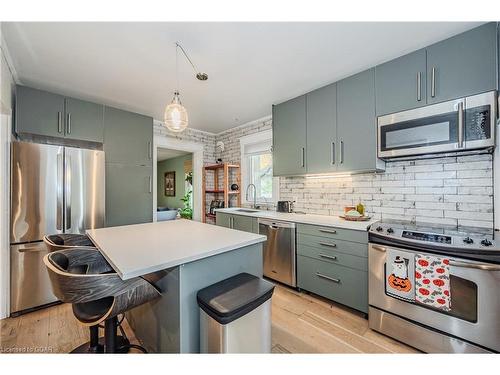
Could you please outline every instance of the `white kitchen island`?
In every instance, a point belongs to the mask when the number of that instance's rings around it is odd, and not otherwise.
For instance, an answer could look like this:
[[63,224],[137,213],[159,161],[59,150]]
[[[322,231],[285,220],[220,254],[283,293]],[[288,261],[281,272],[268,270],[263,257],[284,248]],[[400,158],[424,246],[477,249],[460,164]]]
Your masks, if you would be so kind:
[[165,353],[199,353],[199,310],[196,299],[197,291],[214,283],[243,272],[262,277],[262,242],[266,241],[264,236],[186,220],[168,221],[88,230],[87,234],[121,278],[125,280],[135,277],[142,277],[154,283],[162,292],[162,296],[158,299],[127,312],[127,318],[136,336],[149,351]]

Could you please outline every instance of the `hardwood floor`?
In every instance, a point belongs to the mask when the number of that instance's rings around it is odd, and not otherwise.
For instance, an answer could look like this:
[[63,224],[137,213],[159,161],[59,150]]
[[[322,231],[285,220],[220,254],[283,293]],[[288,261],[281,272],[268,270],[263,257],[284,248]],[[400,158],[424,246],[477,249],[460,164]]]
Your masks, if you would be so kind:
[[[418,351],[369,329],[367,320],[359,313],[321,298],[292,290],[278,285],[273,296],[272,309],[272,353],[417,353]],[[17,352],[66,353],[88,340],[88,328],[82,325],[74,318],[69,304],[62,304],[13,318],[1,320],[0,337],[0,353]],[[132,343],[138,343],[128,324],[124,321],[124,327],[127,335]]]
[[278,285],[273,296],[272,311],[272,353],[419,353],[419,351],[369,329],[368,322],[363,316],[363,314],[319,297],[300,292]]
[[[67,353],[89,340],[89,328],[79,323],[73,315],[70,304],[61,304],[12,318],[0,320],[0,353]],[[138,344],[133,332],[125,320],[122,324],[126,334],[132,344]],[[103,336],[104,332],[100,329],[100,335]],[[134,348],[131,352],[137,352]]]

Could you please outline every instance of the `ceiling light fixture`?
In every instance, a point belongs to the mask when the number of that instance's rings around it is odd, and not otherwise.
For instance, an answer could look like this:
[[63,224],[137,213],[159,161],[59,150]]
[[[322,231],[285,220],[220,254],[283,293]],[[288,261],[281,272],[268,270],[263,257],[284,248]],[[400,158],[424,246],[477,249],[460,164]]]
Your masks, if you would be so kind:
[[174,96],[171,103],[166,106],[164,117],[165,124],[168,129],[174,132],[182,132],[188,127],[188,114],[186,108],[182,104],[179,93],[179,84],[178,61],[178,50],[180,49],[193,68],[196,74],[196,78],[201,81],[207,81],[209,76],[205,73],[198,72],[195,66],[181,45],[176,41],[176,89],[174,92]]

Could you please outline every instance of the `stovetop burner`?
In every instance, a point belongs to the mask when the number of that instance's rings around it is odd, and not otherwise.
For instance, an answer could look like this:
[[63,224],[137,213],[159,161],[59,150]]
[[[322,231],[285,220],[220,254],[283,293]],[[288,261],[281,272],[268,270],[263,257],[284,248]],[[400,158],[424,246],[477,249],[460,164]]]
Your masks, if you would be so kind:
[[439,226],[432,224],[420,223],[416,224],[408,221],[386,220],[381,220],[371,225],[369,232],[369,240],[372,242],[391,246],[406,247],[416,250],[436,252],[457,255],[469,254],[472,258],[484,260],[485,257],[493,257],[495,262],[500,259],[500,241],[494,241],[494,230],[478,228],[449,226],[445,225]]

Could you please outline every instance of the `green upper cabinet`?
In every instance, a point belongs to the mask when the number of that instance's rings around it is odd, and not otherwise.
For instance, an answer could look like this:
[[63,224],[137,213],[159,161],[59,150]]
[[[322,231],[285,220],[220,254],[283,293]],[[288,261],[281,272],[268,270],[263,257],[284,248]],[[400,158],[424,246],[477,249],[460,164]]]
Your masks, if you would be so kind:
[[16,92],[15,131],[19,134],[25,133],[53,137],[64,137],[64,97],[59,95],[23,86],[16,86]]
[[332,172],[337,170],[337,160],[336,155],[337,139],[336,130],[337,126],[336,122],[337,110],[337,88],[335,83],[334,83],[307,94],[307,144],[306,149],[307,173],[315,173]]
[[378,165],[379,161],[376,157],[376,125],[375,102],[375,73],[373,68],[337,82],[337,124],[338,160],[337,171],[366,171],[378,169]]
[[377,115],[383,115],[411,109],[426,105],[426,50],[422,49],[380,65],[375,68],[376,109]]
[[96,104],[90,102],[67,97],[23,86],[17,86],[16,91],[16,96],[15,131],[19,134],[30,134],[40,136],[49,137],[70,138],[76,140],[103,143],[103,105]]
[[71,98],[65,98],[65,105],[66,119],[65,124],[65,134],[67,138],[75,139],[94,142],[103,143],[103,120],[104,106],[99,104]]
[[138,114],[106,106],[104,109],[104,150],[106,153],[106,161],[109,163],[117,163],[152,166],[153,118]]
[[497,81],[496,37],[497,33],[496,23],[492,22],[481,26],[427,47],[427,102],[430,104],[490,91],[496,89]]
[[306,173],[306,96],[304,95],[280,104],[273,106],[273,172],[274,176],[298,175]]

